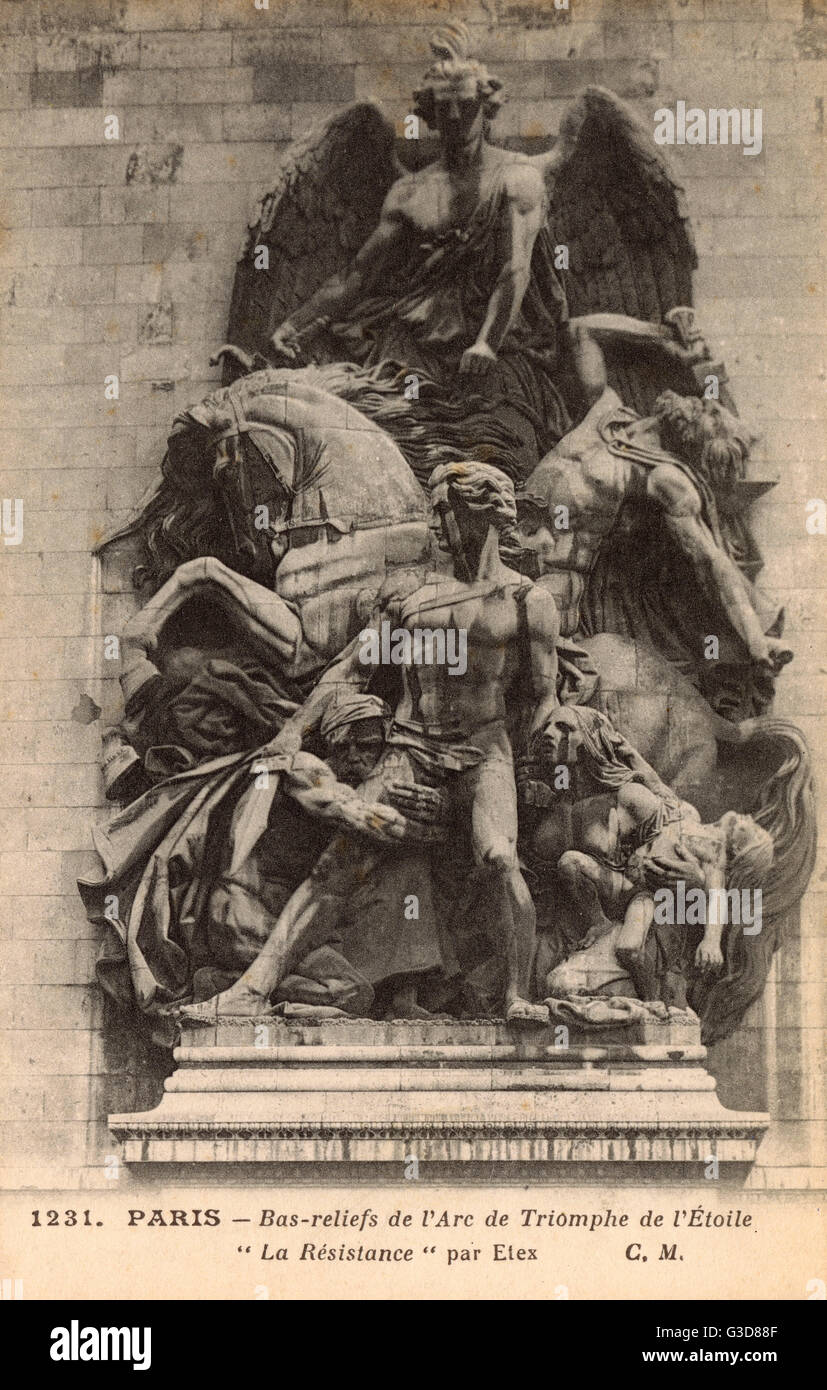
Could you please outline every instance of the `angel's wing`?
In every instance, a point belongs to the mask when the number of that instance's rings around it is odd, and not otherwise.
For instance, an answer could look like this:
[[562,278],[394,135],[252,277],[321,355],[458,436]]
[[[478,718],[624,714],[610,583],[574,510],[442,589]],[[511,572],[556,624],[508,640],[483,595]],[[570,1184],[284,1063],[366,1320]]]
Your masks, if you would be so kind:
[[[258,221],[251,226],[236,270],[226,340],[247,352],[265,355],[269,338],[280,323],[309,298],[324,281],[347,264],[377,224],[387,190],[403,170],[394,153],[394,129],[373,103],[359,103],[349,106],[289,148],[280,167],[276,187],[262,199]],[[325,360],[314,348],[314,357]]]
[[[593,86],[587,88],[565,113],[556,145],[549,154],[538,156],[550,193],[549,227],[555,244],[568,247],[569,263],[564,279],[571,316],[611,311],[661,324],[667,312],[678,306],[692,306],[692,275],[697,259],[682,189],[674,180],[653,142],[651,134],[630,107],[608,90]],[[610,381],[626,403],[646,415],[655,394],[669,386],[687,391],[687,383],[668,379],[670,372],[661,355],[650,358],[637,347],[606,353]]]

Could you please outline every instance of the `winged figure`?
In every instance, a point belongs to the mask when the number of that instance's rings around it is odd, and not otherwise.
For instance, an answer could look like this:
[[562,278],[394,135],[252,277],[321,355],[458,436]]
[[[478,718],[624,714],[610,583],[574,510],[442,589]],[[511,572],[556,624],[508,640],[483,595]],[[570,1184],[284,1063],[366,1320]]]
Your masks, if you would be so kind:
[[460,422],[458,455],[488,459],[519,482],[584,410],[589,394],[589,344],[581,331],[594,315],[622,315],[631,347],[615,350],[609,365],[612,384],[627,403],[645,414],[663,387],[698,392],[693,364],[705,356],[686,314],[669,317],[673,310],[691,305],[691,275],[697,260],[681,193],[634,113],[610,92],[591,86],[570,108],[552,152],[533,157],[492,143],[493,124],[503,98],[501,81],[471,57],[468,31],[458,22],[438,30],[432,39],[434,60],[415,96],[414,115],[439,132],[438,157],[412,172],[403,168],[394,154],[394,131],[371,103],[351,105],[289,151],[274,189],[264,199],[237,267],[224,355],[227,381],[243,370],[271,364],[348,362],[362,369],[364,395],[407,392],[420,437],[444,440],[444,425]]
[[[560,616],[554,701],[593,700],[663,778],[715,826],[734,804],[753,807],[773,928],[748,949],[734,936],[723,943],[728,974],[717,994],[708,979],[688,981],[710,1037],[726,1036],[761,988],[781,932],[781,912],[799,897],[811,869],[814,826],[807,749],[775,721],[761,724],[768,757],[756,761],[748,714],[763,713],[789,650],[780,643],[782,615],[748,586],[762,563],[749,531],[748,506],[761,485],[745,477],[751,443],[690,308],[696,253],[682,193],[636,115],[612,93],[590,86],[572,103],[551,151],[534,157],[495,143],[493,126],[504,95],[501,81],[473,58],[466,27],[449,22],[432,36],[433,60],[414,99],[413,115],[439,134],[408,169],[399,161],[394,130],[373,103],[353,104],[291,147],[247,237],[234,282],[222,387],[175,419],[159,480],[131,520],[101,544],[138,537],[151,598],[123,632],[125,718],[110,734],[104,767],[109,797],[132,802],[123,823],[129,833],[140,804],[145,883],[167,883],[164,865],[179,843],[208,846],[207,831],[225,834],[227,806],[258,755],[272,756],[281,726],[307,728],[306,705],[323,670],[356,643],[381,594],[420,592],[440,527],[460,577],[469,560],[460,522],[473,537],[476,502],[443,504],[429,538],[424,487],[440,465],[492,465],[515,513],[496,541],[517,590],[530,574]],[[193,862],[167,902],[152,906],[177,959],[177,1002],[191,989],[190,926],[211,925],[204,866]],[[475,910],[451,859],[463,979],[489,966],[490,944],[476,962]],[[137,999],[157,998],[136,943],[143,940],[143,887],[122,928]],[[722,633],[717,669],[730,673],[736,693],[703,684],[705,633]],[[398,702],[394,671],[377,674],[372,694]],[[524,664],[533,642],[518,609],[515,659]],[[258,868],[231,832],[230,859],[255,878]],[[759,805],[750,779],[758,763],[774,794]],[[429,724],[424,739],[466,737],[452,713],[445,731]],[[407,976],[394,1008],[421,1008]],[[124,865],[109,861],[106,884],[137,864],[129,845]],[[434,771],[423,766],[411,786],[433,790]],[[540,876],[552,877],[571,843],[552,856]],[[523,738],[518,713],[508,709],[510,738]],[[382,984],[379,947],[366,978]],[[648,965],[658,967],[658,942],[647,937]],[[383,903],[396,871],[373,887]],[[524,894],[525,941],[535,913]],[[718,762],[718,742],[732,743],[725,767]],[[427,855],[423,894],[437,869]],[[260,920],[276,930],[275,908]]]

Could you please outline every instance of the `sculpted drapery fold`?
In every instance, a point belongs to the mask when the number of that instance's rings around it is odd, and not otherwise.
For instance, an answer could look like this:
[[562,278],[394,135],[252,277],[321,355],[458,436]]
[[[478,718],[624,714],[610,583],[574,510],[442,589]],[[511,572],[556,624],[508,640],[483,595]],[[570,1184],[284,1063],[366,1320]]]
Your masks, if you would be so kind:
[[[790,651],[782,639],[783,611],[753,584],[762,564],[748,526],[751,437],[691,311],[695,251],[683,194],[637,116],[611,92],[589,87],[570,107],[552,149],[538,156],[493,143],[503,84],[473,57],[461,23],[441,28],[414,110],[437,134],[432,157],[406,169],[386,118],[371,104],[352,105],[288,150],[238,265],[223,360],[225,384],[175,418],[157,482],[135,516],[100,548],[137,550],[144,603],[123,631],[124,718],[106,734],[107,792],[122,808],[97,837],[103,871],[80,888],[90,916],[113,929],[98,970],[104,986],[169,1042],[177,1021],[293,1010],[340,1017],[504,1016],[515,1029],[566,1017],[597,1028],[651,1010],[699,1013],[708,1039],[729,1034],[759,991],[812,867],[815,830],[809,757],[799,731],[768,713]],[[732,924],[659,921],[658,892],[765,893],[764,931],[747,937]],[[464,668],[447,664],[434,635],[463,632]]]

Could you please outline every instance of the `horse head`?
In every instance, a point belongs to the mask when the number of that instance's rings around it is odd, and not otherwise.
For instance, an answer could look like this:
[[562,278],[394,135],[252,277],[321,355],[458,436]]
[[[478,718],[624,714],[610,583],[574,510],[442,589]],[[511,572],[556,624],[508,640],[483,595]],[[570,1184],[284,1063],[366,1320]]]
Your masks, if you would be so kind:
[[141,567],[141,582],[159,586],[184,562],[207,554],[268,587],[275,587],[278,568],[290,547],[317,539],[390,526],[425,525],[426,501],[421,487],[392,437],[345,400],[325,389],[317,368],[295,370],[273,368],[253,373],[213,392],[174,418],[160,479],[129,521],[99,545],[101,551],[117,538],[136,536],[142,540],[146,563]]
[[[272,584],[279,558],[277,537],[290,518],[299,451],[294,434],[287,425],[286,396],[277,390],[250,392],[246,380],[214,392],[175,417],[162,469],[166,487],[183,501],[180,506],[169,510],[161,525],[166,540],[179,539],[189,512],[209,509],[212,533],[208,551],[261,583]],[[197,543],[201,549],[205,538],[199,537]]]

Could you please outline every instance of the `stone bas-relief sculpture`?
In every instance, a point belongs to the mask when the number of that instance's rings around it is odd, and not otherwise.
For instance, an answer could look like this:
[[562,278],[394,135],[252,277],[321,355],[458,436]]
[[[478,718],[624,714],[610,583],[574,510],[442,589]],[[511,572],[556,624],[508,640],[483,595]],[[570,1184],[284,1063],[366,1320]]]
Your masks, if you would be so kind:
[[[430,481],[436,552],[444,564],[391,594],[382,594],[371,628],[390,622],[403,640],[402,691],[381,762],[363,784],[363,795],[381,803],[397,784],[433,783],[446,793],[453,835],[466,841],[473,874],[490,903],[493,943],[503,962],[505,978],[503,1006],[508,1023],[547,1022],[547,1011],[527,1002],[534,943],[534,908],[517,860],[518,811],[513,756],[507,725],[507,698],[517,680],[528,682],[529,737],[542,730],[557,705],[557,611],[551,594],[506,567],[500,556],[500,534],[516,520],[513,489],[507,477],[492,467],[470,462],[437,467]],[[321,875],[318,871],[282,914],[264,950],[239,982],[212,1005],[186,1011],[187,1018],[227,1014],[258,1014],[266,1006],[305,933],[312,932],[326,908],[334,910],[374,868],[374,854],[355,852],[342,842]],[[352,682],[367,685],[373,672],[358,637],[341,660],[328,668],[309,700],[278,734],[272,748],[300,753],[302,740],[315,726],[319,711],[335,709],[339,690]],[[451,629],[467,633],[463,670],[422,660],[414,646],[417,633],[446,633]],[[413,1017],[426,1016],[417,1004]]]
[[[433,37],[434,62],[415,97],[417,115],[439,134],[433,156],[411,172],[397,162],[392,130],[374,106],[353,106],[288,152],[238,266],[224,358],[225,385],[174,420],[160,481],[135,518],[102,548],[135,562],[143,603],[122,634],[124,717],[105,737],[106,792],[122,809],[96,832],[103,877],[80,886],[91,918],[110,925],[99,973],[102,985],[164,1042],[233,1020],[391,1020],[418,1024],[497,1018],[535,1050],[555,1024],[612,1038],[637,1027],[702,1028],[705,1041],[729,1035],[757,997],[812,866],[815,831],[808,751],[797,729],[769,713],[776,681],[793,654],[782,640],[783,613],[754,584],[761,562],[748,528],[748,503],[766,486],[747,477],[752,440],[688,308],[695,255],[680,192],[638,119],[611,93],[590,88],[572,105],[550,154],[534,158],[494,143],[501,84],[470,56],[464,27],[449,24]],[[761,928],[747,934],[739,920],[660,920],[657,893],[759,894]]]
[[[788,749],[780,771],[768,779],[751,816],[728,809],[711,824],[702,824],[697,808],[679,797],[598,709],[572,706],[562,711],[541,739],[536,757],[522,764],[521,782],[526,809],[525,859],[569,898],[568,912],[555,891],[548,930],[543,933],[537,959],[538,977],[555,999],[568,999],[568,1007],[551,1006],[557,1017],[579,1016],[571,1001],[578,998],[584,1020],[611,1019],[618,1005],[607,1001],[617,995],[696,1011],[708,1041],[728,1034],[760,991],[766,977],[766,959],[751,951],[749,941],[767,932],[770,952],[778,945],[777,923],[810,866],[811,845],[806,841],[791,853],[798,820],[812,814],[809,762],[802,736],[786,721],[762,720],[765,735]],[[701,911],[656,914],[657,890],[669,890],[665,903],[692,893]],[[738,925],[714,907],[720,891],[739,897]],[[569,791],[564,797],[552,789],[559,766],[574,767]],[[762,921],[748,922],[750,894],[756,895]],[[607,1007],[594,1007],[595,994]]]

